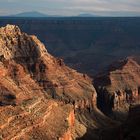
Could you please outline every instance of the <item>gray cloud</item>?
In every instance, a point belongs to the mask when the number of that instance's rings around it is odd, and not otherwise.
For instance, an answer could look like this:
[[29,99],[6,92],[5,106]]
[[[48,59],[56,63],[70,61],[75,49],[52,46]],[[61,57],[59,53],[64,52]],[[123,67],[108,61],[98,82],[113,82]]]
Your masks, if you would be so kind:
[[14,14],[26,11],[38,11],[49,14],[68,15],[76,15],[80,13],[93,13],[98,11],[99,12],[118,11],[127,11],[140,12],[140,0],[0,0],[0,15]]

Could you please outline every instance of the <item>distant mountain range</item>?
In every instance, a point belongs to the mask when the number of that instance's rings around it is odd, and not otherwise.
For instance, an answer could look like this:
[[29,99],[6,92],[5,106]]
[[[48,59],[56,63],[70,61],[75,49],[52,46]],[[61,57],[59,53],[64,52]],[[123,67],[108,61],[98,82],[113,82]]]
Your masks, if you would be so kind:
[[17,14],[11,15],[6,16],[9,17],[135,17],[135,16],[139,17],[140,16],[140,12],[133,12],[129,11],[131,12],[127,11],[129,12],[121,11],[107,11],[101,12],[103,11],[97,11],[93,13],[83,13],[78,15],[72,16],[68,16],[56,15],[52,15],[46,14],[36,11],[28,11],[30,12],[25,12]]
[[32,12],[25,12],[14,15],[11,16],[20,17],[46,17],[50,16],[39,12],[34,11]]
[[49,15],[45,14],[35,11],[30,11],[32,12],[25,12],[13,15],[8,15],[11,17],[49,17]]
[[78,17],[140,17],[140,12],[126,11],[96,11],[93,13],[87,13],[79,14]]
[[[31,11],[27,12],[24,12],[16,14],[6,16],[9,17],[63,17],[65,16],[57,15],[50,15],[35,11]],[[98,16],[93,14],[87,13],[82,13],[84,14],[80,14],[75,16],[70,16],[73,17],[98,17]]]
[[[30,11],[32,12],[25,12],[13,15],[10,15],[10,17],[63,17],[59,15],[50,15],[35,11]],[[84,13],[82,14],[77,15],[74,17],[97,17],[97,15],[95,15],[88,13]]]

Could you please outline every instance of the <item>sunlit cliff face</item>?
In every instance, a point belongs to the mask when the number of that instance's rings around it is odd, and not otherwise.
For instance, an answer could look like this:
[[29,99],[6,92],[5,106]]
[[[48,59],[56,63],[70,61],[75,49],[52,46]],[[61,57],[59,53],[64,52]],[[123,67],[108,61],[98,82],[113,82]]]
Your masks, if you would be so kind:
[[92,110],[96,105],[96,99],[92,97],[96,96],[96,92],[92,84],[91,79],[87,75],[81,74],[72,69],[71,69],[64,64],[63,60],[55,58],[49,54],[42,43],[34,36],[30,36],[24,33],[22,33],[18,27],[13,25],[8,25],[5,27],[0,28],[0,71],[0,110],[2,114],[0,118],[1,122],[0,128],[0,132],[2,139],[8,139],[6,140],[15,139],[36,139],[34,138],[51,140],[53,139],[72,140],[72,136],[74,138],[84,135],[85,131],[77,135],[75,131],[79,127],[75,128],[75,119],[77,123],[77,125],[84,126],[77,120],[75,118],[75,113],[78,109],[80,111],[88,110]]

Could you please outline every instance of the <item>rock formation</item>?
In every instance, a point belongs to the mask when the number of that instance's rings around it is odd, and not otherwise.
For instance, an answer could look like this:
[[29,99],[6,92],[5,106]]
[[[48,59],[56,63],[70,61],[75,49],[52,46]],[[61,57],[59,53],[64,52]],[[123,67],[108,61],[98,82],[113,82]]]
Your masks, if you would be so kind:
[[[77,139],[84,140],[91,139],[98,140],[103,139],[108,140],[113,138],[122,139],[139,138],[138,134],[139,130],[133,122],[135,119],[138,125],[139,122],[139,109],[140,93],[140,66],[133,58],[129,58],[117,62],[110,66],[107,71],[96,76],[93,82],[86,74],[82,74],[66,66],[62,59],[54,57],[48,53],[44,45],[38,40],[36,36],[23,33],[16,25],[7,25],[7,26],[0,28],[0,114],[1,112],[0,121],[0,139],[5,140],[35,139],[48,140],[73,140]],[[126,117],[125,113],[129,112],[128,119],[121,126],[104,115],[102,112],[112,117],[113,114],[114,119],[124,120],[123,115]],[[96,106],[102,111],[101,113]],[[93,86],[94,82],[95,89]]]
[[66,64],[79,71],[83,73],[87,73],[94,76],[98,72],[102,70],[113,62],[120,59],[124,59],[125,57],[134,55],[139,55],[140,50],[139,43],[140,38],[139,34],[140,30],[140,19],[136,17],[132,18],[127,17],[119,18],[120,17],[112,18],[78,18],[74,17],[64,18],[11,18],[1,17],[0,26],[4,26],[7,24],[14,24],[19,26],[25,33],[37,35],[40,40],[47,46],[47,50],[52,54],[59,57],[63,58]]
[[[96,92],[89,77],[83,74],[77,73],[75,70],[71,69],[64,64],[63,60],[54,58],[54,57],[49,54],[45,48],[45,46],[34,36],[30,36],[26,34],[21,32],[19,28],[16,26],[7,25],[6,27],[1,28],[0,32],[1,38],[0,37],[1,46],[0,50],[1,54],[0,54],[2,62],[6,65],[9,66],[8,62],[12,60],[17,64],[19,64],[26,72],[26,73],[30,74],[31,78],[35,80],[51,97],[56,98],[65,102],[74,104],[75,106],[76,107],[82,104],[81,106],[85,107],[94,106],[95,103],[96,105]],[[15,66],[13,70],[12,67],[8,69],[10,70],[12,74],[16,73],[15,79],[19,74],[17,73],[21,71],[16,67]]]
[[[92,80],[85,74],[81,74],[70,68],[65,65],[62,59],[55,58],[48,53],[44,45],[34,36],[27,35],[26,33],[21,32],[17,26],[13,25],[8,25],[5,27],[0,28],[0,110],[1,114],[0,119],[0,139],[5,140],[32,139],[51,140],[55,139],[64,140],[71,140],[77,137],[82,137],[86,132],[87,123],[81,123],[86,117],[90,117],[96,128],[100,124],[92,119],[93,113],[95,109],[96,115],[99,114],[99,120],[107,119],[105,120],[110,121],[108,118],[104,118],[104,116],[96,107],[96,92],[92,84]],[[83,118],[78,117],[83,112]]]
[[131,58],[126,58],[128,59],[118,61],[109,67],[108,71],[99,75],[95,77],[94,82],[94,84],[97,90],[98,96],[98,106],[103,112],[107,114],[111,114],[113,110],[114,111],[119,111],[123,112],[128,111],[130,105],[133,104],[138,104],[140,100],[140,65],[135,61]]

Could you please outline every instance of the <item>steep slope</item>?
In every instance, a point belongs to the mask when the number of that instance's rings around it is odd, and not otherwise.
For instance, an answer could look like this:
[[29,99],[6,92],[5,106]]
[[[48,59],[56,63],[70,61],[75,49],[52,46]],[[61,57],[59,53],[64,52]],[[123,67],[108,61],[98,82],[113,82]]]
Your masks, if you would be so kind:
[[94,84],[97,90],[98,94],[98,106],[104,113],[109,114],[113,112],[111,111],[119,111],[123,112],[128,111],[129,105],[134,104],[138,104],[140,100],[139,101],[140,97],[140,65],[135,61],[131,58],[127,58],[127,59],[120,61],[117,62],[110,66],[107,72],[100,74],[94,79]]
[[[12,60],[23,67],[28,74],[46,91],[51,97],[59,99],[64,101],[68,103],[72,103],[76,106],[75,107],[82,103],[82,101],[84,101],[83,106],[87,107],[91,106],[91,107],[95,105],[96,103],[96,92],[93,86],[92,87],[92,82],[91,80],[87,75],[78,73],[74,70],[66,66],[65,65],[61,59],[57,59],[50,55],[47,51],[44,45],[34,36],[30,36],[26,34],[21,32],[19,28],[16,26],[7,25],[6,27],[2,28],[1,27],[0,34],[1,38],[0,39],[0,53],[1,59],[5,64],[8,60],[8,62]],[[16,75],[15,77],[19,75],[20,74],[16,74],[18,71],[15,67],[14,71],[12,68],[11,71]]]
[[[92,80],[85,74],[81,74],[70,68],[65,65],[62,59],[55,58],[48,53],[44,45],[34,36],[27,35],[26,33],[21,32],[17,26],[12,25],[8,25],[5,27],[0,28],[0,92],[0,110],[2,115],[0,117],[0,133],[1,139],[7,140],[16,139],[44,139],[51,140],[55,139],[66,140],[76,139],[76,137],[82,137],[88,131],[91,135],[91,130],[96,129],[107,126],[109,127],[114,125],[115,123],[105,116],[97,109],[96,104],[96,92],[92,84]],[[93,133],[91,138],[97,138],[98,133]],[[88,134],[87,138],[90,136]]]
[[[75,137],[75,122],[74,108],[81,109],[94,106],[93,105],[96,101],[94,103],[94,94],[96,95],[95,89],[93,87],[89,78],[85,75],[80,74],[73,70],[66,67],[60,59],[55,59],[52,55],[48,54],[43,44],[34,36],[30,36],[24,33],[22,33],[18,27],[13,25],[8,25],[5,27],[0,28],[0,110],[1,114],[0,119],[0,138],[5,140],[24,139],[44,139],[51,140],[55,139],[66,140],[70,140]],[[84,133],[80,132],[79,136],[81,136],[85,133],[86,129],[83,125],[76,121],[77,128],[79,125],[85,129],[83,132]],[[57,101],[51,100],[52,97],[58,100]],[[84,99],[86,101],[83,103]],[[73,105],[67,104],[69,103]]]
[[[50,99],[50,100],[46,99],[46,98],[43,93],[44,93],[43,89],[36,84],[34,80],[31,79],[30,75],[26,74],[24,70],[20,65],[16,64],[13,62],[8,62],[10,63],[8,69],[7,66],[2,63],[0,63],[0,68],[1,72],[0,77],[0,115],[1,113],[0,120],[0,139],[4,140],[33,139],[46,139],[50,140],[54,139],[61,138],[69,137],[70,140],[72,137],[71,132],[72,134],[72,128],[74,128],[73,116],[74,116],[73,108],[69,105],[64,105],[54,101]],[[18,68],[20,69],[18,77],[18,80],[12,77],[14,76],[9,71],[10,68]],[[70,121],[73,120],[72,122]]]

